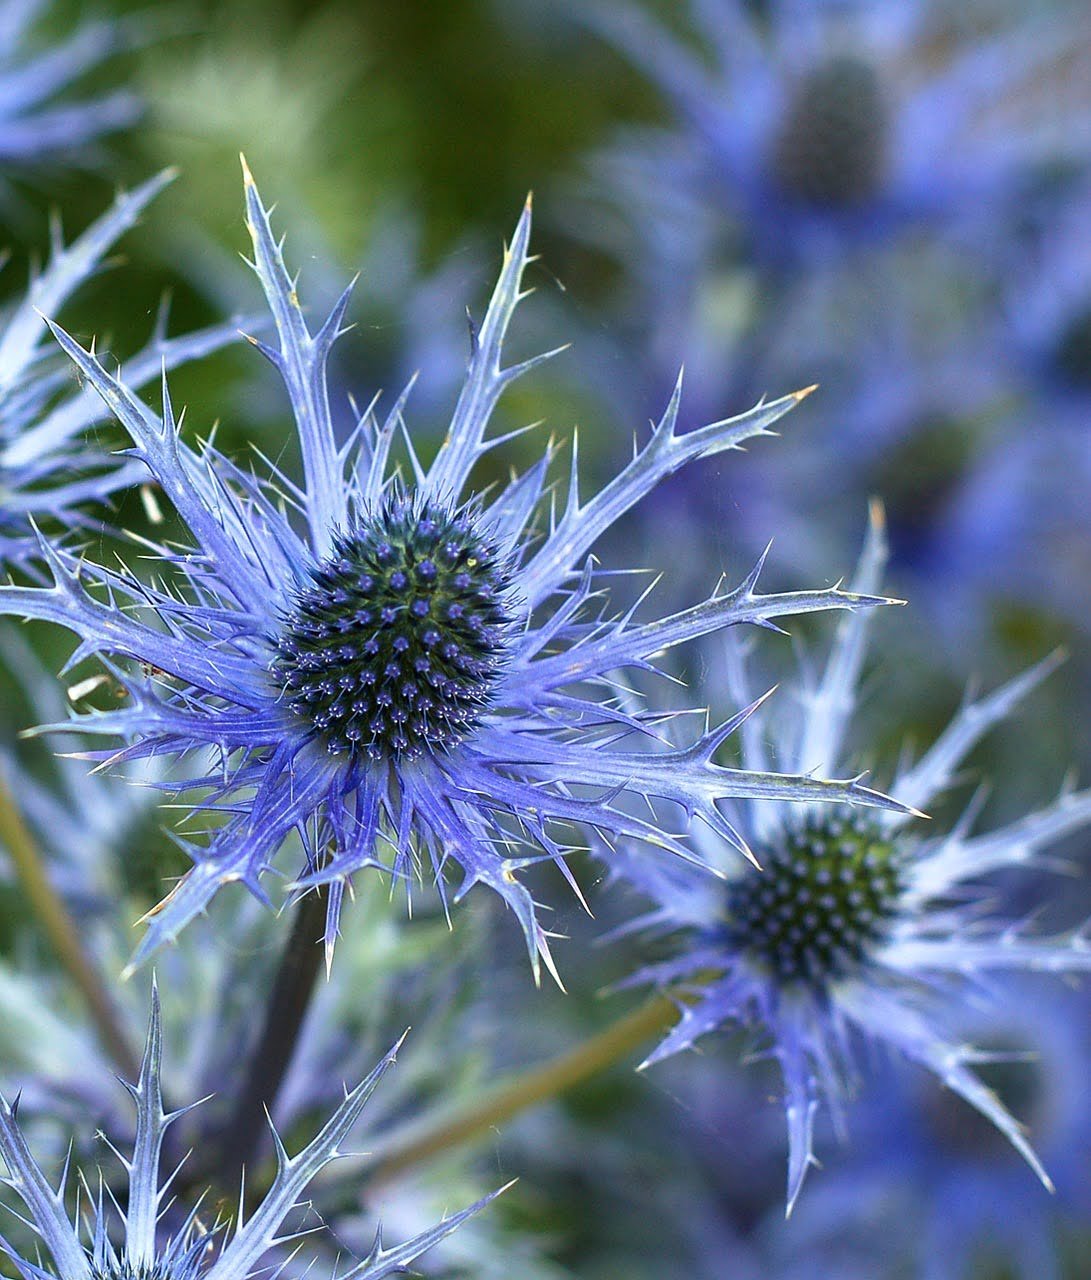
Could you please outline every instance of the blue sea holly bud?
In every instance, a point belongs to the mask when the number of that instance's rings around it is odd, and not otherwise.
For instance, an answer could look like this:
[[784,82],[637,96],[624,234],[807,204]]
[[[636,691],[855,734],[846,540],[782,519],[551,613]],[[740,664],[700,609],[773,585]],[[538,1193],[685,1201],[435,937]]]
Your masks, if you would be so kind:
[[[1049,935],[997,907],[994,875],[1013,869],[1056,871],[1044,850],[1091,822],[1091,791],[1065,791],[1054,803],[995,830],[975,832],[977,801],[950,831],[912,824],[913,813],[810,806],[792,811],[747,801],[736,816],[763,870],[727,862],[715,831],[698,830],[693,841],[705,862],[726,869],[726,884],[711,881],[681,862],[656,861],[639,849],[619,849],[610,862],[614,876],[635,886],[656,905],[632,927],[674,940],[671,956],[640,970],[631,981],[658,985],[676,997],[681,1016],[644,1064],[656,1063],[729,1026],[751,1027],[781,1071],[789,1139],[788,1208],[792,1209],[812,1162],[815,1118],[822,1105],[840,1122],[868,1047],[886,1045],[924,1068],[997,1127],[1048,1185],[1048,1176],[1018,1123],[972,1067],[986,1058],[958,1035],[988,991],[988,977],[1002,973],[1066,974],[1091,971],[1091,941],[1085,928]],[[791,723],[777,722],[763,706],[741,729],[743,764],[749,769],[768,769],[771,743],[778,759],[798,768],[839,768],[866,652],[867,619],[860,613],[841,626],[823,671],[802,681],[798,699],[803,714]],[[890,792],[920,810],[951,784],[963,758],[1057,663],[1048,659],[990,694],[965,705],[917,762],[904,761]],[[853,587],[863,593],[878,590],[885,551],[881,514],[877,507]],[[729,634],[724,676],[734,697],[747,698],[746,655]]]
[[[165,1110],[160,1082],[162,1039],[158,1002],[153,991],[153,1009],[138,1080],[126,1086],[137,1111],[131,1155],[116,1153],[128,1177],[128,1195],[123,1205],[111,1194],[88,1192],[90,1204],[72,1218],[66,1206],[67,1161],[56,1188],[34,1158],[18,1121],[16,1108],[0,1098],[0,1158],[6,1171],[2,1178],[26,1206],[21,1221],[36,1233],[49,1258],[27,1257],[1,1236],[0,1248],[24,1280],[244,1280],[257,1275],[280,1275],[290,1260],[283,1247],[291,1242],[293,1256],[301,1248],[299,1231],[281,1231],[300,1206],[302,1195],[319,1172],[338,1156],[374,1090],[395,1059],[397,1044],[362,1082],[350,1090],[316,1136],[292,1157],[274,1130],[277,1170],[259,1204],[229,1231],[222,1220],[207,1220],[200,1199],[187,1213],[173,1202],[176,1170],[164,1176],[162,1169],[165,1136],[171,1125],[193,1107]],[[376,1280],[399,1273],[493,1199],[496,1192],[400,1244],[385,1249],[379,1235],[366,1257],[335,1272],[336,1280]],[[93,1187],[92,1180],[84,1175],[84,1186]]]
[[[329,885],[324,942],[332,956],[346,883],[360,869],[385,867],[406,884],[429,862],[445,902],[447,872],[462,869],[456,899],[478,882],[498,893],[519,919],[537,975],[540,958],[552,967],[547,937],[519,871],[548,860],[565,871],[563,833],[581,827],[692,857],[689,847],[634,802],[662,802],[746,849],[720,807],[729,796],[901,807],[853,779],[845,781],[726,768],[713,759],[738,716],[674,750],[655,732],[656,710],[627,711],[616,702],[616,680],[627,667],[650,671],[662,651],[726,627],[832,608],[870,608],[883,598],[833,589],[765,595],[756,589],[760,563],[743,581],[679,612],[641,621],[637,604],[616,615],[605,604],[607,576],[591,553],[597,540],[660,481],[693,460],[735,448],[768,429],[807,393],[795,393],[686,433],[676,431],[680,387],[646,441],[599,494],[581,497],[574,451],[563,511],[554,509],[549,473],[555,449],[490,495],[467,491],[474,465],[507,438],[489,434],[490,417],[504,389],[553,352],[504,367],[500,354],[528,260],[530,203],[522,213],[482,325],[473,331],[468,371],[445,440],[430,466],[420,460],[404,427],[405,392],[382,421],[367,411],[345,442],[334,437],[326,373],[327,356],[343,327],[351,289],[313,335],[249,171],[244,186],[255,268],[274,319],[276,342],[251,339],[282,376],[298,429],[302,484],[272,465],[263,477],[234,464],[210,443],[191,446],[182,439],[164,378],[162,413],[155,413],[93,355],[54,325],[58,341],[131,436],[128,456],[145,467],[189,529],[190,544],[153,547],[157,575],[151,582],[43,540],[39,552],[51,587],[0,587],[0,611],[60,623],[80,637],[72,662],[98,655],[128,695],[123,704],[79,717],[60,728],[124,739],[115,761],[154,756],[190,758],[190,774],[176,785],[185,806],[216,819],[208,839],[185,845],[195,865],[151,914],[134,964],[177,935],[223,885],[238,881],[264,900],[263,879],[289,833],[299,832],[307,855],[294,890]],[[408,463],[400,468],[390,461],[396,437],[404,437]]]

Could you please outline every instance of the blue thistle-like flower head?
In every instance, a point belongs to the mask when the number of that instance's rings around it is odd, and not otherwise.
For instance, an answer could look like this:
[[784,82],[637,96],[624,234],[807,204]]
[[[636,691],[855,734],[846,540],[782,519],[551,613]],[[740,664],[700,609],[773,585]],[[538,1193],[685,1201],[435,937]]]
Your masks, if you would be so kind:
[[[735,1023],[763,1030],[783,1075],[789,1135],[788,1204],[793,1206],[811,1162],[815,1112],[824,1100],[837,1118],[854,1081],[854,1040],[891,1046],[929,1070],[996,1125],[1048,1184],[1045,1173],[1014,1118],[971,1069],[976,1054],[951,1028],[968,1014],[984,976],[997,971],[1077,972],[1091,970],[1091,945],[1083,932],[1038,936],[1017,920],[991,913],[984,878],[1010,867],[1050,869],[1038,851],[1091,821],[1091,791],[1062,795],[1054,804],[998,830],[972,835],[975,806],[950,832],[933,834],[908,827],[910,815],[813,809],[786,819],[777,809],[748,802],[738,822],[751,839],[763,871],[729,874],[727,887],[703,882],[686,867],[652,864],[635,852],[614,863],[618,874],[641,887],[658,905],[642,923],[657,934],[684,932],[686,944],[676,957],[644,969],[634,980],[660,984],[678,994],[681,1020],[646,1061],[651,1064],[693,1045],[700,1036]],[[840,760],[865,649],[867,623],[861,614],[843,625],[820,679],[802,689],[803,721],[781,737],[783,757],[799,770],[835,768]],[[966,704],[920,761],[901,769],[890,790],[906,804],[918,810],[949,784],[963,756],[1056,664],[1050,659],[983,699]],[[877,508],[853,589],[877,590],[885,549]],[[765,769],[769,727],[755,715],[740,734],[747,768]],[[729,648],[728,677],[734,695],[744,694],[747,674],[740,649]],[[714,866],[724,863],[711,832],[699,832],[698,848]]]
[[726,769],[712,759],[736,718],[676,750],[646,751],[653,713],[625,711],[614,699],[610,676],[628,667],[649,668],[660,651],[727,626],[833,607],[854,609],[881,601],[839,590],[763,595],[755,590],[759,566],[739,586],[680,612],[647,622],[606,614],[591,549],[599,537],[660,480],[687,463],[759,435],[800,400],[798,393],[688,433],[675,433],[678,390],[649,440],[598,496],[581,500],[574,460],[565,510],[536,533],[552,451],[488,501],[464,495],[473,466],[504,439],[486,437],[491,414],[504,388],[547,356],[502,368],[500,352],[528,258],[530,203],[519,223],[483,324],[473,337],[469,369],[445,442],[427,470],[408,445],[412,484],[390,470],[390,450],[402,425],[403,395],[381,425],[369,412],[345,445],[333,437],[325,369],[349,302],[349,290],[313,336],[249,173],[245,194],[258,274],[275,320],[278,346],[251,339],[281,372],[295,413],[305,478],[302,487],[274,468],[264,481],[236,467],[210,445],[193,450],[181,440],[164,380],[162,417],[151,410],[93,356],[54,326],[59,342],[131,435],[130,451],[169,497],[194,540],[186,550],[157,547],[161,570],[175,582],[152,585],[42,542],[52,588],[0,587],[0,610],[60,623],[80,636],[73,661],[99,654],[129,694],[128,706],[83,717],[68,728],[126,738],[118,759],[215,751],[219,766],[186,779],[194,810],[227,813],[206,844],[190,848],[196,865],[152,915],[137,960],[180,931],[224,884],[238,880],[263,897],[262,879],[288,833],[299,830],[308,852],[299,887],[330,883],[326,946],[332,953],[346,880],[391,852],[394,875],[409,879],[419,858],[429,859],[441,890],[447,867],[462,867],[461,893],[486,883],[517,913],[534,963],[550,951],[519,869],[548,858],[564,868],[558,825],[585,823],[611,838],[635,837],[684,855],[687,848],[654,820],[633,816],[626,796],[663,801],[745,848],[719,806],[732,795],[893,804],[858,784]]
[[[101,269],[103,258],[115,241],[135,223],[148,204],[175,176],[167,170],[131,192],[119,195],[112,209],[67,247],[57,230],[50,264],[33,279],[25,295],[0,318],[0,557],[10,563],[24,563],[36,544],[29,524],[56,521],[67,527],[82,524],[81,506],[102,500],[125,486],[148,479],[147,472],[139,463],[106,455],[88,442],[86,431],[109,416],[94,389],[74,387],[68,369],[55,358],[43,315],[56,315],[76,289]],[[128,374],[133,385],[142,386],[161,372],[215,351],[238,336],[235,324],[218,325],[177,338],[167,339],[165,310],[148,345],[129,363]]]
[[43,7],[43,0],[4,0],[0,5],[0,162],[6,170],[3,186],[12,167],[37,167],[60,160],[85,165],[94,152],[88,150],[102,136],[133,124],[142,110],[138,97],[123,89],[83,100],[66,101],[60,96],[124,45],[125,35],[121,24],[104,22],[87,23],[62,42],[35,50],[31,35],[36,18]]
[[[973,217],[976,211],[1017,195],[1021,180],[1052,158],[1080,155],[1087,142],[1078,128],[1064,136],[1048,127],[1048,110],[1027,86],[1066,73],[1055,32],[1033,27],[975,34],[970,40],[937,31],[934,8],[924,4],[893,6],[866,0],[817,4],[775,0],[761,22],[742,0],[713,4],[692,0],[690,14],[693,42],[678,37],[637,7],[591,7],[585,17],[655,82],[671,101],[681,122],[670,175],[707,199],[728,200],[762,257],[780,264],[826,261],[915,224]],[[1008,96],[1017,104],[993,122],[987,116]],[[944,34],[950,54],[938,58],[933,47]]]
[[[350,1091],[314,1139],[291,1158],[274,1130],[277,1173],[258,1207],[228,1235],[219,1222],[210,1231],[197,1204],[166,1240],[161,1229],[174,1176],[161,1176],[164,1137],[170,1125],[193,1108],[165,1111],[160,1084],[162,1037],[157,994],[153,991],[153,1009],[138,1081],[127,1086],[136,1108],[136,1127],[131,1156],[120,1157],[128,1176],[128,1200],[118,1211],[124,1242],[116,1244],[103,1192],[93,1195],[89,1242],[85,1242],[65,1203],[67,1164],[56,1189],[34,1159],[17,1120],[16,1108],[0,1099],[0,1156],[7,1171],[3,1181],[17,1193],[28,1211],[26,1221],[47,1249],[53,1269],[23,1255],[1,1236],[0,1247],[25,1280],[241,1280],[267,1272],[272,1251],[295,1236],[279,1232],[320,1170],[336,1159],[375,1088],[395,1059],[396,1045],[361,1083]],[[495,1197],[491,1195],[396,1247],[385,1249],[378,1235],[368,1256],[346,1270],[337,1280],[376,1280],[400,1272]],[[283,1262],[271,1274],[281,1274]]]

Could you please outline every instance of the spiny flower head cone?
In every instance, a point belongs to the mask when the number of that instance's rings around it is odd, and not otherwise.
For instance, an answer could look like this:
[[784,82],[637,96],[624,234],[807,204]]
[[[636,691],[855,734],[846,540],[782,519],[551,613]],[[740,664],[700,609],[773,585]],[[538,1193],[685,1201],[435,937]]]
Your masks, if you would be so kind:
[[528,258],[530,203],[521,217],[482,326],[474,332],[468,371],[444,445],[426,469],[406,439],[412,484],[389,465],[406,395],[381,423],[368,411],[346,444],[335,441],[325,366],[349,305],[349,289],[313,336],[248,170],[245,197],[256,269],[275,321],[277,346],[251,339],[282,375],[296,419],[305,480],[300,486],[273,467],[263,480],[234,465],[209,444],[193,449],[181,439],[164,380],[162,415],[154,413],[92,355],[54,326],[58,341],[127,429],[132,449],[189,527],[192,546],[154,549],[167,585],[150,584],[42,541],[51,588],[0,587],[0,611],[58,622],[80,637],[73,661],[98,654],[127,691],[128,704],[72,721],[68,729],[123,737],[130,744],[115,757],[218,755],[218,769],[201,764],[186,781],[193,810],[226,814],[206,843],[189,848],[196,865],[152,914],[136,962],[179,933],[222,885],[237,881],[264,898],[262,879],[287,835],[299,831],[308,855],[296,888],[330,884],[325,944],[332,954],[346,881],[360,869],[387,865],[406,882],[429,859],[441,894],[447,869],[461,867],[460,896],[477,882],[492,887],[518,916],[534,966],[549,958],[547,939],[518,870],[547,858],[564,868],[561,832],[581,823],[614,841],[628,836],[692,857],[682,841],[635,813],[630,797],[660,800],[746,849],[719,806],[729,796],[893,805],[858,783],[728,769],[712,759],[739,720],[719,725],[684,748],[649,750],[655,713],[626,711],[615,699],[615,672],[645,668],[664,649],[731,625],[823,609],[869,607],[881,599],[834,589],[763,596],[757,590],[758,566],[741,584],[682,611],[647,622],[607,613],[591,546],[653,486],[691,460],[730,449],[763,433],[802,397],[798,393],[684,434],[675,432],[679,390],[649,439],[599,495],[581,500],[574,457],[564,512],[551,511],[547,480],[553,449],[489,500],[464,493],[472,470],[504,437],[488,437],[489,418],[504,388],[547,355],[503,368],[500,352]]
[[[725,195],[763,258],[780,267],[833,259],[917,225],[943,225],[1018,200],[1022,185],[1040,165],[1067,157],[1079,164],[1086,158],[1086,139],[1080,127],[1063,134],[1050,124],[1055,111],[1042,89],[1064,79],[1070,51],[1049,25],[1020,21],[961,40],[943,27],[941,10],[927,4],[830,4],[774,0],[758,16],[744,0],[682,3],[684,33],[678,34],[638,4],[585,4],[578,12],[663,92],[679,117],[667,168],[655,155],[655,135],[621,144],[633,158],[647,157],[687,191],[720,205]],[[988,119],[998,102],[1009,106],[1001,124]]]
[[[118,1155],[128,1176],[128,1202],[117,1210],[124,1238],[118,1246],[108,1205],[117,1203],[83,1179],[91,1205],[85,1241],[78,1214],[73,1222],[65,1203],[68,1162],[55,1189],[34,1158],[18,1123],[16,1108],[0,1098],[0,1156],[7,1171],[2,1180],[24,1201],[27,1225],[40,1237],[53,1267],[26,1257],[1,1236],[0,1247],[25,1280],[243,1280],[256,1275],[280,1275],[289,1259],[269,1264],[277,1249],[298,1239],[299,1232],[281,1232],[315,1175],[344,1152],[343,1146],[380,1080],[396,1059],[397,1044],[359,1085],[350,1090],[318,1134],[298,1153],[290,1157],[274,1128],[277,1171],[259,1206],[228,1234],[221,1223],[202,1222],[200,1201],[192,1208],[177,1231],[165,1238],[160,1224],[170,1206],[175,1173],[161,1176],[164,1136],[171,1125],[198,1104],[166,1112],[161,1087],[162,1034],[157,994],[153,991],[152,1015],[138,1081],[125,1085],[136,1107],[136,1128],[130,1157]],[[403,1272],[411,1263],[492,1200],[496,1192],[403,1243],[387,1250],[378,1235],[368,1256],[336,1275],[334,1280],[376,1280]]]
[[[137,222],[144,209],[175,177],[169,169],[130,192],[120,194],[111,209],[75,240],[66,246],[56,226],[50,262],[31,282],[23,297],[0,316],[0,560],[24,566],[36,547],[31,522],[43,527],[55,522],[69,528],[84,522],[83,508],[149,476],[140,462],[114,457],[94,447],[87,438],[88,429],[109,416],[95,390],[74,385],[66,368],[56,360],[44,315],[56,315],[74,292],[102,269],[104,257],[114,242]],[[151,342],[127,365],[131,384],[141,387],[163,371],[213,352],[239,336],[235,323],[217,325],[173,339],[166,338],[166,309],[159,316]]]
[[[1091,821],[1091,791],[1065,792],[1055,803],[997,830],[972,835],[976,805],[947,833],[909,827],[912,817],[950,784],[964,755],[1057,664],[1051,658],[982,699],[968,702],[916,764],[904,764],[889,789],[914,812],[854,812],[836,807],[792,812],[746,801],[736,820],[753,845],[762,870],[734,867],[725,885],[711,884],[684,864],[654,862],[636,849],[620,849],[611,862],[616,876],[636,886],[657,905],[632,927],[675,938],[675,956],[642,969],[632,981],[659,985],[677,996],[681,1018],[647,1060],[646,1066],[690,1047],[704,1035],[734,1024],[758,1029],[781,1068],[789,1139],[788,1210],[794,1205],[813,1157],[813,1127],[819,1104],[826,1103],[837,1121],[854,1086],[856,1047],[860,1042],[890,1046],[921,1065],[998,1127],[1047,1184],[1047,1176],[1015,1120],[971,1068],[976,1052],[950,1029],[970,1017],[989,975],[1008,970],[1057,974],[1091,970],[1091,942],[1085,929],[1048,937],[993,909],[988,877],[1009,868],[1056,870],[1040,852]],[[802,721],[786,731],[756,715],[741,728],[742,761],[749,770],[769,768],[767,742],[777,739],[780,757],[800,768],[834,769],[841,759],[866,648],[866,619],[858,614],[842,625],[823,672],[801,689]],[[885,552],[881,513],[877,506],[853,587],[864,592],[878,589]],[[748,682],[743,649],[729,642],[725,674],[733,696],[745,696]],[[699,831],[695,842],[706,862],[725,864],[714,833]]]

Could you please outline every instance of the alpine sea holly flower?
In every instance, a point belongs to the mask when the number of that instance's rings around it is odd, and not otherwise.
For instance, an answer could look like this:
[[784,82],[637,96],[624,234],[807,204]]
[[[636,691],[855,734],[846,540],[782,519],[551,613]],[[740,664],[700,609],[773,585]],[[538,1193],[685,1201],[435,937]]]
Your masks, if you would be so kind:
[[33,48],[30,37],[35,18],[43,7],[42,0],[1,0],[0,5],[0,161],[8,177],[13,166],[39,166],[63,157],[67,162],[87,162],[86,149],[104,134],[126,127],[140,115],[140,101],[127,90],[82,100],[58,101],[57,97],[123,46],[119,24],[99,22],[85,24],[63,42],[39,49]]
[[[807,808],[798,817],[746,799],[737,819],[754,846],[763,871],[737,867],[725,887],[704,882],[682,865],[653,865],[637,851],[615,862],[616,872],[650,894],[657,908],[642,922],[656,934],[684,932],[687,941],[676,957],[646,967],[633,980],[658,984],[678,994],[681,1020],[647,1059],[648,1066],[693,1045],[701,1036],[735,1023],[763,1031],[783,1077],[789,1136],[788,1207],[794,1205],[811,1162],[815,1112],[824,1100],[837,1118],[853,1084],[855,1040],[892,1047],[926,1068],[994,1123],[1048,1184],[1047,1176],[1015,1120],[971,1068],[976,1052],[949,1029],[972,1010],[988,974],[1006,970],[1054,973],[1091,970],[1091,944],[1081,931],[1045,937],[990,908],[989,874],[1013,867],[1051,869],[1040,850],[1091,821],[1091,790],[1061,796],[1055,803],[995,831],[972,835],[975,807],[946,834],[908,828],[911,814],[887,812],[864,818],[846,810]],[[779,735],[781,760],[795,769],[835,767],[840,761],[866,645],[866,618],[859,614],[844,622],[820,678],[801,689],[802,721]],[[1049,659],[988,696],[966,704],[918,762],[901,766],[890,788],[907,806],[924,807],[949,784],[963,756],[1055,665]],[[852,588],[865,593],[877,590],[885,553],[880,514],[876,511]],[[747,769],[768,769],[766,742],[775,728],[756,714],[741,729],[742,758]],[[731,647],[728,668],[732,696],[745,695],[746,673],[742,655]],[[725,862],[714,832],[698,830],[697,849],[715,867]]]
[[[936,23],[935,7],[922,3],[892,6],[865,0],[823,5],[773,0],[763,23],[742,0],[690,1],[692,43],[676,36],[636,5],[593,7],[588,19],[665,93],[679,116],[681,141],[670,175],[719,205],[726,197],[760,257],[778,266],[823,263],[917,224],[972,220],[1001,199],[1015,200],[1027,178],[1053,159],[1082,158],[1088,144],[1084,121],[1062,134],[1055,126],[1056,105],[1035,89],[1037,77],[1052,86],[1068,73],[1057,33],[1027,24],[964,38]],[[946,39],[949,55],[936,57],[937,40]]]
[[[50,264],[33,279],[24,296],[0,317],[0,559],[23,564],[36,544],[30,521],[43,525],[55,520],[68,527],[85,523],[79,508],[147,478],[147,469],[133,461],[111,457],[87,442],[86,431],[109,416],[94,389],[74,385],[68,365],[56,359],[52,341],[47,347],[45,314],[56,315],[74,291],[101,269],[103,257],[115,241],[134,224],[150,201],[173,179],[172,171],[165,171],[133,191],[119,195],[111,209],[67,247],[56,233]],[[140,387],[162,371],[210,353],[238,338],[236,324],[217,325],[172,340],[165,337],[165,311],[149,344],[128,364],[127,373],[132,384]]]
[[382,424],[368,411],[346,444],[337,443],[330,416],[325,364],[348,307],[349,289],[313,336],[248,170],[245,195],[256,269],[276,323],[277,347],[253,340],[284,378],[297,424],[305,481],[299,486],[274,467],[264,481],[235,466],[209,444],[193,449],[181,440],[164,380],[162,417],[55,325],[56,338],[131,435],[131,456],[145,465],[192,533],[191,549],[156,548],[165,584],[147,583],[42,541],[52,588],[0,587],[0,611],[61,623],[81,639],[72,661],[99,654],[129,693],[129,705],[79,718],[66,728],[126,738],[117,760],[214,748],[221,759],[212,773],[204,765],[177,789],[194,793],[193,811],[227,814],[205,843],[188,848],[196,864],[152,914],[134,964],[178,933],[226,882],[239,881],[257,895],[285,836],[298,829],[309,852],[299,886],[330,884],[325,941],[332,954],[345,882],[392,850],[391,870],[406,879],[428,857],[442,895],[446,870],[462,868],[458,898],[477,882],[496,891],[520,919],[534,965],[550,953],[529,892],[515,873],[542,859],[564,866],[558,825],[584,823],[612,839],[634,837],[683,855],[688,849],[656,820],[634,816],[626,798],[659,799],[746,848],[719,808],[728,796],[894,805],[856,780],[839,782],[723,768],[712,759],[738,717],[676,750],[627,749],[626,739],[651,740],[652,713],[630,714],[616,704],[611,677],[626,668],[646,668],[665,649],[724,627],[835,607],[852,609],[881,602],[838,589],[761,596],[755,570],[736,588],[653,622],[604,613],[601,574],[589,552],[599,537],[660,480],[695,458],[722,452],[762,433],[801,399],[801,392],[684,434],[675,432],[679,388],[648,442],[597,496],[581,501],[574,460],[565,508],[536,533],[552,451],[490,500],[465,494],[471,470],[506,437],[487,437],[491,413],[505,387],[548,356],[501,368],[501,349],[528,259],[529,203],[517,227],[483,324],[474,334],[468,372],[445,442],[427,470],[407,442],[412,483],[390,470],[389,455],[402,424],[403,394]]
[[[7,1170],[3,1181],[16,1192],[27,1209],[26,1223],[37,1233],[53,1261],[51,1271],[0,1237],[0,1246],[25,1280],[139,1280],[242,1280],[267,1271],[270,1253],[299,1234],[279,1234],[314,1177],[341,1154],[343,1145],[381,1078],[394,1061],[398,1045],[350,1092],[307,1146],[290,1158],[274,1128],[277,1170],[269,1189],[246,1221],[241,1218],[229,1238],[219,1222],[210,1230],[202,1220],[199,1200],[170,1235],[159,1228],[170,1207],[174,1173],[162,1178],[160,1168],[165,1133],[171,1124],[192,1107],[165,1112],[160,1084],[161,1030],[157,998],[153,992],[153,1010],[139,1077],[128,1089],[136,1108],[136,1127],[131,1157],[119,1156],[128,1178],[128,1202],[116,1211],[124,1236],[120,1246],[116,1243],[108,1204],[117,1200],[93,1194],[88,1241],[81,1237],[78,1212],[73,1222],[65,1205],[66,1166],[56,1190],[32,1155],[17,1120],[15,1107],[0,1099],[0,1155]],[[337,1280],[373,1280],[399,1273],[493,1198],[489,1196],[400,1245],[385,1249],[378,1234],[367,1257],[342,1272]]]

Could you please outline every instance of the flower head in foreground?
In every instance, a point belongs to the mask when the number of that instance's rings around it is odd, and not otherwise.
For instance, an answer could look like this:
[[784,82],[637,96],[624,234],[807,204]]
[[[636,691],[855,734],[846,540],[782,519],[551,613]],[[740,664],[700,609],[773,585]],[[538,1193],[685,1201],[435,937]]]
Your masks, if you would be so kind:
[[[581,501],[574,464],[565,505],[537,532],[534,518],[549,501],[546,478],[553,450],[488,500],[464,492],[473,467],[504,438],[486,438],[490,415],[505,386],[546,356],[503,368],[500,350],[528,259],[529,203],[516,230],[483,324],[474,335],[468,373],[444,445],[426,470],[407,441],[411,483],[390,468],[389,454],[402,424],[403,394],[381,425],[368,412],[345,445],[334,440],[324,367],[348,306],[349,290],[313,336],[249,172],[245,196],[257,270],[276,323],[277,347],[253,340],[282,374],[294,410],[304,471],[302,487],[274,468],[264,480],[233,465],[209,444],[194,450],[181,440],[165,385],[160,417],[59,328],[57,339],[129,432],[132,456],[144,464],[190,530],[192,546],[155,548],[162,582],[149,583],[42,542],[52,588],[0,587],[0,611],[61,623],[80,637],[74,660],[99,654],[129,693],[127,706],[82,717],[65,727],[129,740],[116,759],[192,753],[201,765],[180,789],[195,793],[192,808],[228,815],[205,844],[189,848],[196,864],[152,915],[136,960],[177,934],[226,882],[240,881],[256,894],[285,836],[298,829],[309,854],[299,885],[331,884],[325,944],[332,952],[346,879],[391,852],[393,873],[407,880],[427,857],[442,893],[446,869],[462,868],[459,896],[477,882],[489,885],[517,913],[534,963],[550,952],[519,869],[547,858],[564,865],[558,825],[585,823],[613,840],[634,837],[682,854],[687,848],[653,820],[632,816],[626,797],[657,798],[746,848],[718,807],[727,796],[894,805],[862,785],[723,768],[712,757],[739,720],[729,720],[680,750],[648,751],[654,715],[619,707],[610,673],[645,667],[662,650],[727,626],[834,607],[855,608],[881,602],[839,590],[759,595],[756,569],[740,586],[650,623],[606,614],[592,545],[660,480],[690,460],[732,448],[766,430],[801,398],[795,394],[683,435],[674,432],[678,391],[648,442],[597,496]],[[209,773],[204,748],[218,752],[219,766]]]
[[139,100],[126,90],[77,101],[56,101],[57,97],[122,47],[123,35],[119,24],[102,22],[87,23],[64,42],[36,50],[32,48],[31,29],[43,0],[0,0],[0,162],[7,174],[13,166],[37,166],[61,158],[86,162],[86,150],[104,134],[129,126],[140,114]]
[[[67,247],[57,233],[49,265],[33,279],[23,298],[0,317],[0,559],[23,564],[36,544],[29,524],[57,521],[68,527],[81,523],[80,507],[149,477],[140,463],[105,455],[86,440],[86,431],[109,416],[95,390],[75,387],[68,366],[55,358],[55,347],[42,343],[48,332],[42,315],[56,315],[72,293],[101,269],[103,257],[116,240],[135,224],[145,207],[174,177],[167,170],[131,192],[120,194],[111,210]],[[217,350],[238,336],[235,324],[218,325],[174,339],[165,338],[165,312],[150,343],[130,363],[127,370],[132,385],[141,386],[162,372]]]
[[[1011,867],[1050,869],[1038,851],[1091,821],[1091,791],[1072,794],[1001,829],[973,836],[974,807],[949,833],[908,830],[909,815],[886,812],[864,819],[844,809],[804,810],[802,818],[781,817],[781,810],[748,802],[750,834],[763,871],[741,870],[723,888],[685,879],[682,865],[652,866],[636,855],[615,865],[659,904],[645,922],[655,933],[687,932],[683,952],[636,975],[679,994],[681,1020],[647,1060],[651,1064],[691,1046],[701,1036],[733,1023],[761,1029],[783,1075],[789,1135],[788,1205],[793,1206],[811,1162],[815,1112],[825,1100],[837,1119],[854,1077],[854,1041],[888,1045],[926,1068],[994,1123],[1046,1182],[1046,1175],[1012,1116],[971,1069],[976,1051],[960,1041],[953,1025],[969,1016],[989,974],[1004,970],[1056,973],[1091,970],[1091,946],[1083,932],[1044,937],[991,910],[987,875]],[[859,615],[843,625],[820,679],[802,693],[803,721],[782,741],[782,754],[799,768],[832,768],[840,758],[865,649],[865,620]],[[922,807],[947,786],[964,755],[1053,667],[1050,660],[963,709],[916,764],[903,766],[890,790],[909,806]],[[866,592],[878,586],[885,549],[877,510],[853,587]],[[756,716],[742,728],[743,757],[747,768],[766,769],[766,728]],[[729,663],[734,695],[747,684],[740,654],[732,650]],[[698,832],[698,848],[713,865],[722,861],[710,833]]]
[[[131,1157],[121,1159],[129,1179],[126,1208],[117,1210],[125,1238],[118,1248],[102,1189],[94,1198],[88,1243],[64,1206],[67,1165],[56,1190],[30,1152],[13,1108],[0,1099],[0,1153],[7,1172],[3,1181],[17,1193],[27,1209],[26,1223],[37,1233],[52,1259],[52,1270],[22,1255],[0,1237],[0,1246],[25,1280],[216,1280],[244,1280],[252,1275],[280,1274],[287,1260],[269,1270],[269,1253],[297,1236],[279,1233],[317,1173],[336,1158],[377,1084],[394,1061],[397,1046],[349,1093],[318,1134],[304,1149],[290,1158],[274,1129],[278,1169],[268,1192],[246,1222],[240,1220],[229,1239],[219,1223],[210,1233],[201,1219],[199,1203],[170,1236],[164,1239],[159,1224],[169,1208],[173,1175],[161,1178],[160,1168],[164,1136],[171,1123],[192,1108],[164,1112],[160,1083],[161,1033],[157,998],[153,995],[153,1011],[138,1082],[127,1086],[136,1106],[137,1118]],[[491,1195],[401,1245],[385,1250],[378,1236],[367,1257],[341,1274],[336,1280],[376,1280],[400,1272],[492,1199]]]

